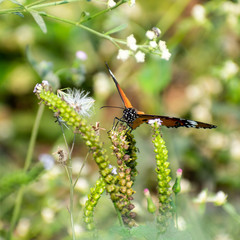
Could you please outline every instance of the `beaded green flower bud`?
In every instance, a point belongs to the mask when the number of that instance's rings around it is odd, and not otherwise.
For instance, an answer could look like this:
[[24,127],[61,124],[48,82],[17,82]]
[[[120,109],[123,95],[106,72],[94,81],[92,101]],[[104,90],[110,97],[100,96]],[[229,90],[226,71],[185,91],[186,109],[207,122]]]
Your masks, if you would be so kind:
[[146,189],[144,189],[144,194],[147,200],[147,208],[148,212],[153,213],[155,213],[157,209],[156,205],[154,204],[149,191],[146,187]]
[[171,214],[169,214],[171,211],[171,203],[170,205],[172,194],[172,190],[170,189],[170,185],[169,183],[171,179],[170,174],[171,170],[167,167],[169,167],[169,163],[167,162],[168,158],[168,152],[164,141],[161,136],[159,128],[161,124],[160,120],[158,119],[160,121],[149,121],[153,129],[153,138],[152,142],[153,142],[155,148],[154,151],[156,154],[156,166],[157,164],[156,170],[155,168],[158,177],[158,181],[159,203],[159,212],[160,216],[158,217],[158,221],[161,225],[161,232],[165,230],[168,223],[169,218],[171,218]]
[[123,222],[130,227],[134,226],[135,222],[133,219],[134,214],[130,211],[134,209],[134,205],[130,201],[133,200],[133,196],[132,196],[135,192],[132,187],[134,183],[134,179],[137,173],[136,166],[137,165],[136,160],[136,152],[135,141],[132,134],[126,131],[121,124],[115,131],[110,131],[109,136],[112,142],[112,148],[114,153],[117,158],[118,170],[118,180],[117,184],[119,187],[115,193],[114,198],[116,203],[115,205],[119,210],[121,214]]
[[84,209],[84,221],[88,230],[93,230],[95,229],[94,218],[93,220],[94,213],[94,209],[98,202],[98,201],[100,198],[106,187],[106,184],[103,178],[101,177],[96,181],[95,186],[90,189],[90,193],[91,192],[88,196],[88,199],[85,204]]
[[[99,141],[99,136],[83,117],[84,116],[88,115],[87,108],[84,104],[91,105],[93,100],[87,98],[87,95],[84,95],[76,90],[72,91],[68,91],[68,93],[63,93],[62,91],[58,91],[58,95],[54,94],[51,87],[46,80],[41,83],[42,84],[37,84],[34,91],[38,98],[53,111],[58,118],[58,120],[71,127],[74,132],[80,134],[83,139],[85,143],[89,148],[93,155],[93,158],[99,167],[99,171],[102,177],[101,181],[104,181],[104,184],[107,184],[107,191],[110,193],[114,192],[117,188],[115,187],[116,177],[111,173],[112,169],[109,168],[109,162],[108,158],[106,154],[106,149],[103,148],[103,144]],[[91,212],[96,204],[101,194],[99,186],[97,186],[96,191],[94,197],[90,196],[91,201],[86,203],[86,209]],[[92,223],[88,225],[88,229],[92,228],[93,224],[91,219],[88,218],[92,216],[90,213],[90,216],[86,216],[85,221]],[[82,100],[80,99],[82,96]]]
[[176,179],[174,184],[172,188],[172,189],[176,196],[181,190],[181,181],[182,173],[182,169],[179,168],[177,171],[176,175]]

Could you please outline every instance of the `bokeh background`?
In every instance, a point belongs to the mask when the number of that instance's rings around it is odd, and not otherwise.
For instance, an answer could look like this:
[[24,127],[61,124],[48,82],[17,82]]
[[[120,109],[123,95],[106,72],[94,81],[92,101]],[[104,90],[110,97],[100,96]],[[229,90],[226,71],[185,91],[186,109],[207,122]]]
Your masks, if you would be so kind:
[[[116,60],[118,49],[109,41],[75,26],[43,17],[47,27],[47,34],[43,33],[30,14],[25,13],[24,18],[13,14],[0,14],[0,177],[23,169],[33,125],[40,102],[33,93],[34,85],[42,81],[41,75],[36,69],[46,70],[50,77],[58,79],[60,83],[59,88],[73,87],[87,91],[95,100],[94,114],[87,120],[94,125],[99,121],[101,129],[101,138],[108,150],[113,166],[115,158],[111,155],[110,142],[107,135],[115,116],[121,116],[121,109],[100,109],[102,105],[121,106],[123,105],[103,63],[107,61],[111,69],[134,106],[145,113],[181,117],[216,124],[218,129],[207,130],[162,128],[162,134],[168,147],[173,179],[178,168],[183,168],[183,185],[180,197],[181,206],[179,212],[185,227],[195,222],[201,239],[213,239],[220,240],[239,239],[239,223],[222,209],[211,203],[206,204],[204,210],[192,201],[205,188],[210,194],[222,190],[228,195],[228,202],[240,212],[240,78],[240,3],[236,1],[159,0],[137,0],[134,7],[125,4],[86,23],[87,26],[100,32],[105,32],[112,28],[122,24],[127,24],[125,29],[112,36],[123,39],[133,33],[139,44],[146,40],[145,32],[155,26],[161,29],[160,39],[165,41],[172,55],[169,61],[147,53],[144,63],[137,63],[133,57],[125,61]],[[14,233],[15,239],[70,239],[68,214],[69,192],[68,181],[63,167],[56,163],[53,169],[42,174],[40,178],[26,187],[19,221]],[[138,174],[134,188],[137,193],[135,194],[137,221],[142,223],[153,218],[147,213],[143,189],[149,188],[154,197],[157,193],[154,154],[151,139],[151,128],[145,124],[134,131],[139,150],[138,157]],[[33,165],[38,162],[39,154],[56,152],[58,147],[64,145],[61,130],[50,111],[46,107],[41,122],[34,153]],[[98,177],[97,167],[90,155],[77,185],[75,197],[76,231],[81,237],[83,233],[82,208],[90,188]],[[107,8],[106,1],[80,1],[42,9],[50,14],[77,22],[83,12],[92,14]],[[99,229],[106,229],[118,220],[108,196],[104,195],[96,209],[96,222]],[[9,226],[16,196],[14,192],[0,203],[0,235],[4,235]],[[88,151],[78,136],[73,153],[73,172],[76,176]],[[85,51],[88,59],[80,61],[75,58],[78,51]],[[11,1],[3,1],[0,5],[1,10],[15,6]],[[74,137],[70,130],[65,130],[70,143]]]

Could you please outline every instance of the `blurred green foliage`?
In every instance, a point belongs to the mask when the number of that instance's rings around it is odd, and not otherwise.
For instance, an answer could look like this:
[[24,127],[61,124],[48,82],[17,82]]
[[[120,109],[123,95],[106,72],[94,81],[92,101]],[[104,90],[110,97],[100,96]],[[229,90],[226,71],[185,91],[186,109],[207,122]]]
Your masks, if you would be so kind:
[[[121,106],[121,101],[114,86],[108,76],[104,64],[106,60],[134,106],[147,113],[182,117],[216,124],[219,128],[212,130],[180,129],[161,129],[167,145],[173,174],[178,167],[182,167],[185,186],[179,200],[180,204],[179,215],[185,219],[185,224],[192,229],[179,239],[187,239],[188,233],[195,239],[239,239],[239,223],[219,207],[208,204],[203,214],[190,200],[206,187],[213,193],[221,189],[228,194],[228,201],[240,212],[239,199],[240,175],[240,70],[240,1],[200,1],[180,0],[172,1],[136,0],[136,4],[133,8],[125,4],[83,24],[101,33],[107,32],[122,25],[122,30],[114,33],[114,37],[124,39],[133,33],[139,43],[144,43],[146,31],[157,25],[162,31],[160,38],[166,42],[172,54],[170,61],[165,61],[148,53],[144,63],[138,63],[132,58],[124,62],[116,60],[118,48],[109,41],[76,26],[42,16],[47,28],[45,35],[29,12],[23,12],[24,17],[14,14],[3,14],[5,10],[16,6],[13,1],[0,1],[0,156],[0,175],[2,180],[23,168],[33,124],[38,108],[38,101],[32,92],[35,84],[45,79],[60,82],[60,86],[55,85],[56,88],[77,87],[89,92],[96,100],[95,115],[88,120],[94,125],[96,121],[100,121],[100,127],[110,130],[114,116],[119,116],[120,112],[114,109],[98,110],[103,105]],[[61,166],[56,164],[53,170],[47,172],[26,188],[20,218],[14,233],[14,239],[70,239],[68,207],[69,192],[67,179]],[[143,125],[134,132],[139,150],[138,176],[135,187],[137,193],[135,198],[139,205],[137,221],[141,223],[153,220],[151,216],[146,218],[146,207],[142,201],[144,188],[148,187],[152,192],[156,194],[156,180],[153,174],[155,166],[150,136],[150,127]],[[42,118],[32,163],[36,164],[41,153],[53,153],[63,142],[61,131],[50,111],[46,110]],[[78,1],[37,10],[77,22],[83,17],[94,14],[107,8],[106,1]],[[96,166],[89,158],[79,182],[75,197],[76,233],[84,239],[90,237],[83,231],[82,216],[82,207],[88,190],[97,178]],[[96,221],[100,229],[108,229],[117,219],[107,195],[96,209]],[[10,224],[16,193],[14,192],[0,203],[0,234],[3,240]],[[87,150],[83,146],[81,139],[76,139],[73,162],[73,174],[77,175]],[[87,60],[79,61],[76,57],[76,52],[81,50],[87,54]],[[101,131],[101,137],[107,146],[110,144],[105,131]],[[73,134],[67,132],[69,141],[73,139]],[[21,1],[24,5],[33,1]]]

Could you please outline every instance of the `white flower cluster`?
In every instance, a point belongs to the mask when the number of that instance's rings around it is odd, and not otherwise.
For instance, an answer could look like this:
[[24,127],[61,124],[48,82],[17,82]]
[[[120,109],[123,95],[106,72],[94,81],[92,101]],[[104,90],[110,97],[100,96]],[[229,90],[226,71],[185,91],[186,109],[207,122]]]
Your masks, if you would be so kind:
[[51,88],[48,81],[47,80],[43,80],[42,83],[37,83],[34,88],[33,93],[39,94],[43,89],[48,90],[52,89]]
[[158,37],[160,36],[161,32],[159,28],[153,27],[152,30],[148,30],[146,33],[146,37],[148,38],[147,44],[141,45],[137,45],[137,42],[133,34],[127,37],[126,42],[127,42],[128,50],[119,49],[118,56],[117,54],[117,59],[124,61],[126,61],[130,56],[134,56],[137,62],[144,62],[145,60],[145,53],[143,52],[148,52],[156,54],[161,56],[162,59],[169,60],[171,56],[171,54],[168,49],[166,45],[166,42],[161,40],[157,42]]

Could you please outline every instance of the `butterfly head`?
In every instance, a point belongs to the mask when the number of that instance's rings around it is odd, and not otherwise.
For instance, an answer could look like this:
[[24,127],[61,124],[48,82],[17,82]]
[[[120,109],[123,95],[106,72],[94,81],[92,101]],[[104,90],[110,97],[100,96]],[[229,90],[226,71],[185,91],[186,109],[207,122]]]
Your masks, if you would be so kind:
[[134,108],[125,108],[123,111],[123,117],[124,121],[128,124],[130,124],[138,117],[137,112]]

